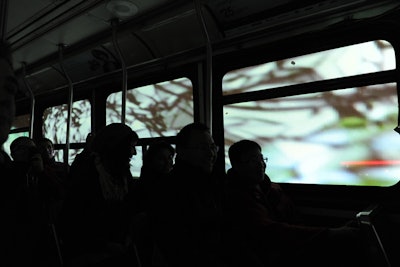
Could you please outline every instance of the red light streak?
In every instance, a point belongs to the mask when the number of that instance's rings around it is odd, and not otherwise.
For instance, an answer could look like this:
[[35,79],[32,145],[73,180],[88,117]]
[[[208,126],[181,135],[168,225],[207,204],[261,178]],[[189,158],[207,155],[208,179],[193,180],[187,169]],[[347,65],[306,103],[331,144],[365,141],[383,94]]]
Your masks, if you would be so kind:
[[341,163],[341,165],[350,166],[371,166],[390,165],[398,165],[400,164],[400,160],[367,160],[363,161],[346,161]]

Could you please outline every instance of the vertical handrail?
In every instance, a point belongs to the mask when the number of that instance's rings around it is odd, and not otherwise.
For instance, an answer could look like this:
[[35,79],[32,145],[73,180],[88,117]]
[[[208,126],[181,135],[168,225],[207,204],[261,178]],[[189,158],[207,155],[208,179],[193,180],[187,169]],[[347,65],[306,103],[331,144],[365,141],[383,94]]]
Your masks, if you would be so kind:
[[35,113],[35,97],[31,87],[28,82],[26,78],[26,64],[24,61],[22,64],[22,78],[25,86],[29,94],[30,100],[30,117],[29,136],[31,138],[33,138],[33,132]]
[[62,253],[61,248],[60,240],[57,233],[54,223],[50,223],[51,232],[53,236],[57,251],[57,254],[60,266],[64,266],[64,262]]
[[73,97],[73,84],[71,79],[65,69],[63,59],[63,53],[65,45],[60,43],[59,48],[59,64],[61,68],[61,71],[68,83],[68,87],[69,89],[68,93],[67,114],[67,121],[66,142],[66,146],[64,156],[64,163],[69,163],[69,159],[70,139],[71,117],[72,113]]
[[201,25],[203,35],[206,42],[206,76],[205,91],[206,93],[203,100],[204,100],[206,105],[210,109],[205,109],[204,113],[205,119],[205,123],[210,129],[212,134],[212,109],[213,109],[212,105],[213,83],[213,79],[212,74],[213,70],[212,65],[213,65],[212,56],[213,53],[211,41],[207,27],[202,9],[202,5],[200,0],[194,0],[194,3],[198,20]]
[[7,29],[8,11],[8,0],[1,0],[0,3],[0,35],[1,39],[3,42],[6,41],[7,36]]
[[119,46],[117,38],[117,33],[118,19],[112,19],[111,22],[112,29],[113,45],[118,55],[121,64],[122,74],[122,90],[121,117],[121,123],[125,124],[126,118],[126,108],[127,88],[127,73],[126,64]]

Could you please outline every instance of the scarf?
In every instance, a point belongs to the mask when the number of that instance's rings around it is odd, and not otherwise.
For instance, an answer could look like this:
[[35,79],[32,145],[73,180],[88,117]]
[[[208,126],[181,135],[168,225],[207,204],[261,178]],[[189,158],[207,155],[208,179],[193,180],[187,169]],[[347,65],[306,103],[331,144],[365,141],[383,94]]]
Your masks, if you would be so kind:
[[103,196],[105,200],[118,201],[122,201],[128,192],[128,185],[126,176],[122,176],[122,181],[120,182],[109,173],[105,168],[99,156],[95,153],[94,160],[95,166],[97,171],[99,175],[99,180]]

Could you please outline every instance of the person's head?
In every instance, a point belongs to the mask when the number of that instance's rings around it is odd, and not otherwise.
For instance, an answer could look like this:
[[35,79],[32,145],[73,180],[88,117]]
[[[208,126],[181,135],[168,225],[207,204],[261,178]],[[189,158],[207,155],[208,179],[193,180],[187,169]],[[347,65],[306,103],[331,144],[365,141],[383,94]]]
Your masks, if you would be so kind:
[[18,90],[18,84],[15,78],[14,73],[11,62],[10,50],[8,45],[0,42],[0,147],[7,140],[10,129],[14,118],[15,112],[15,96]]
[[31,138],[24,136],[23,136],[16,138],[10,145],[10,154],[14,161],[19,162],[29,162],[32,156],[38,153],[40,153],[39,152],[34,142]]
[[229,158],[232,166],[232,170],[240,177],[244,178],[250,183],[257,183],[263,180],[264,178],[266,166],[265,159],[262,153],[262,150],[259,144],[253,141],[249,140],[241,140],[231,145],[228,151]]
[[164,141],[157,141],[151,144],[150,144],[148,149],[145,153],[143,159],[143,167],[148,169],[155,173],[164,174],[170,172],[172,168],[173,164],[173,159],[175,154],[175,150],[172,145]]
[[110,167],[115,169],[129,167],[131,157],[137,153],[135,147],[139,138],[136,132],[132,130],[129,126],[121,123],[113,123],[106,126],[96,134],[92,142],[91,146],[91,150],[99,155],[104,164],[109,165]]
[[55,155],[54,146],[53,142],[50,139],[46,138],[42,138],[38,140],[37,139],[36,144],[38,149],[42,157],[42,159],[46,162],[54,160]]
[[217,148],[211,135],[208,127],[201,123],[192,123],[182,128],[177,135],[176,144],[176,162],[181,162],[191,166],[198,170],[209,173],[213,170],[213,167],[216,161],[217,155]]

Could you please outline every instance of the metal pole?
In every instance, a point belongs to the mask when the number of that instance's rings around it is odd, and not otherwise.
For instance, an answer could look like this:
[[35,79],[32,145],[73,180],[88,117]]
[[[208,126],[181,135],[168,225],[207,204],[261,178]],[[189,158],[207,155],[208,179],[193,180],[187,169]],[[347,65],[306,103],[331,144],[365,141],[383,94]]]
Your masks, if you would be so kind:
[[26,64],[24,61],[22,64],[22,73],[23,73],[22,77],[24,84],[26,87],[29,94],[30,100],[30,110],[31,108],[30,116],[29,138],[33,138],[33,128],[34,124],[35,106],[35,97],[33,93],[32,89],[29,84],[26,78]]
[[204,88],[204,100],[206,107],[210,107],[204,110],[205,114],[204,113],[205,119],[205,123],[210,129],[212,134],[212,108],[213,110],[212,104],[213,82],[212,71],[213,73],[212,64],[213,64],[212,59],[212,47],[206,23],[205,22],[204,15],[202,9],[202,5],[200,0],[194,0],[195,7],[197,16],[202,29],[203,35],[206,42],[206,82]]
[[121,64],[122,72],[122,88],[121,119],[121,123],[125,124],[126,118],[126,108],[127,88],[127,70],[125,62],[122,53],[118,44],[117,33],[118,19],[114,19],[111,21],[113,42],[114,47],[117,52]]
[[69,90],[68,93],[67,114],[67,121],[66,142],[66,146],[64,156],[64,163],[69,163],[69,159],[70,139],[71,117],[72,113],[73,97],[73,83],[65,69],[63,62],[63,58],[64,44],[60,44],[59,47],[59,64],[61,68],[61,71],[66,79],[68,83]]
[[7,30],[8,8],[8,0],[0,0],[0,33],[1,39],[3,42],[6,41]]

